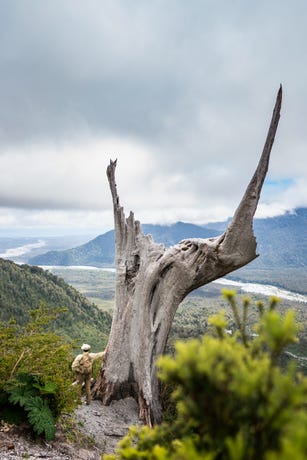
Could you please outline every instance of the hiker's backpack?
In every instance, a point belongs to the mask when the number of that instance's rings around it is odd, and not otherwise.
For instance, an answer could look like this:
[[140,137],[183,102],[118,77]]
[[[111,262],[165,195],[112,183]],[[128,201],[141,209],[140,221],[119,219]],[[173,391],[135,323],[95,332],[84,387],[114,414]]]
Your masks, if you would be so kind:
[[89,354],[83,354],[83,355],[76,357],[73,363],[72,364],[72,370],[79,373],[87,375],[87,374],[91,374],[92,370],[92,360]]

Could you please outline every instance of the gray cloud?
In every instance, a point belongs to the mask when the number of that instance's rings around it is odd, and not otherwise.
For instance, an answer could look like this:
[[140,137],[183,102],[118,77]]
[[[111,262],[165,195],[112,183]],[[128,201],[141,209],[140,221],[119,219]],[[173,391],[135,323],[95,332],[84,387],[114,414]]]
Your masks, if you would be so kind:
[[125,202],[147,220],[158,220],[160,216],[201,221],[219,213],[224,217],[233,212],[255,167],[261,152],[279,83],[283,82],[285,95],[282,117],[270,168],[270,177],[275,180],[291,178],[294,182],[276,198],[269,197],[262,207],[277,212],[285,207],[307,205],[306,128],[306,65],[307,45],[305,28],[307,7],[303,0],[294,2],[260,1],[254,4],[243,1],[147,1],[91,0],[85,3],[81,0],[11,1],[1,0],[0,5],[0,165],[1,171],[0,204],[3,208],[96,210],[109,208],[109,194],[104,173],[109,157],[119,157],[119,181]]

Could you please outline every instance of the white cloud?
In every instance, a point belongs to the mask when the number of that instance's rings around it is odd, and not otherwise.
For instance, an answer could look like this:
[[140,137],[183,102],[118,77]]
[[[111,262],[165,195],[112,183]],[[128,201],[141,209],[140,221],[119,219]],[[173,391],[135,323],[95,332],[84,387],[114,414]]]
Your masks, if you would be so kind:
[[54,234],[59,235],[63,233],[73,234],[77,233],[90,234],[98,234],[103,233],[113,228],[113,216],[111,211],[101,211],[53,210],[37,210],[31,209],[26,211],[21,209],[11,208],[0,208],[0,232],[5,233],[9,232],[29,235],[32,234],[37,236],[46,235],[51,236]]
[[76,144],[69,143],[48,145],[40,144],[6,151],[0,155],[0,170],[4,172],[0,184],[0,201],[6,205],[24,208],[49,209],[102,209],[110,206],[110,196],[105,172],[110,159],[118,159],[121,166],[119,175],[124,190],[139,181],[143,187],[152,171],[151,165],[154,154],[150,155],[147,147],[130,140],[113,139],[93,140],[86,139]]

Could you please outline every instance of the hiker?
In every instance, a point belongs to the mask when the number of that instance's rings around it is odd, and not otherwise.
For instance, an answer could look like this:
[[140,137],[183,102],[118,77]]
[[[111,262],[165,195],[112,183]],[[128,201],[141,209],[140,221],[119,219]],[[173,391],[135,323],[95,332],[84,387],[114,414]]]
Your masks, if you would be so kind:
[[89,405],[91,401],[91,396],[92,364],[96,359],[103,358],[107,351],[107,347],[104,351],[97,353],[90,353],[91,346],[87,344],[84,344],[80,347],[83,353],[78,355],[75,359],[72,364],[72,369],[76,374],[76,380],[72,385],[79,384],[85,386],[86,394],[86,404]]

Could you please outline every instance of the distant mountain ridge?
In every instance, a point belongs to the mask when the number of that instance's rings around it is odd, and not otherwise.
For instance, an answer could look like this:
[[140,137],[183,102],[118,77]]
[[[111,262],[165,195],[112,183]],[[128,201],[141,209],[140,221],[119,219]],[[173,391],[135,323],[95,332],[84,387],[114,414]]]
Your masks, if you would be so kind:
[[[114,264],[114,230],[111,230],[78,247],[62,251],[51,251],[29,259],[29,263],[33,265],[61,265],[65,266],[74,265],[84,265],[101,267],[104,266],[109,266]],[[180,222],[169,226],[146,224],[142,225],[143,232],[146,234],[151,234],[156,242],[162,243],[166,246],[170,246],[177,243],[184,238],[207,238],[218,235],[220,232],[192,224]]]
[[[292,213],[287,213],[281,216],[254,220],[254,230],[257,241],[257,252],[261,256],[252,262],[254,268],[285,268],[289,267],[307,269],[307,208],[298,208]],[[29,259],[29,263],[35,265],[89,265],[100,267],[114,265],[114,230],[103,234],[83,245],[64,251],[52,251]],[[169,226],[148,224],[142,225],[143,233],[152,235],[154,240],[169,246],[177,243],[181,240],[187,238],[207,238],[217,236],[223,232],[227,224],[226,222],[213,223],[203,226],[180,222]]]
[[284,215],[271,218],[255,220],[254,229],[257,239],[258,244],[257,251],[261,256],[254,262],[254,266],[266,268],[271,267],[277,268],[279,267],[288,268],[286,267],[307,269],[307,208],[298,208],[292,213],[288,212]]

